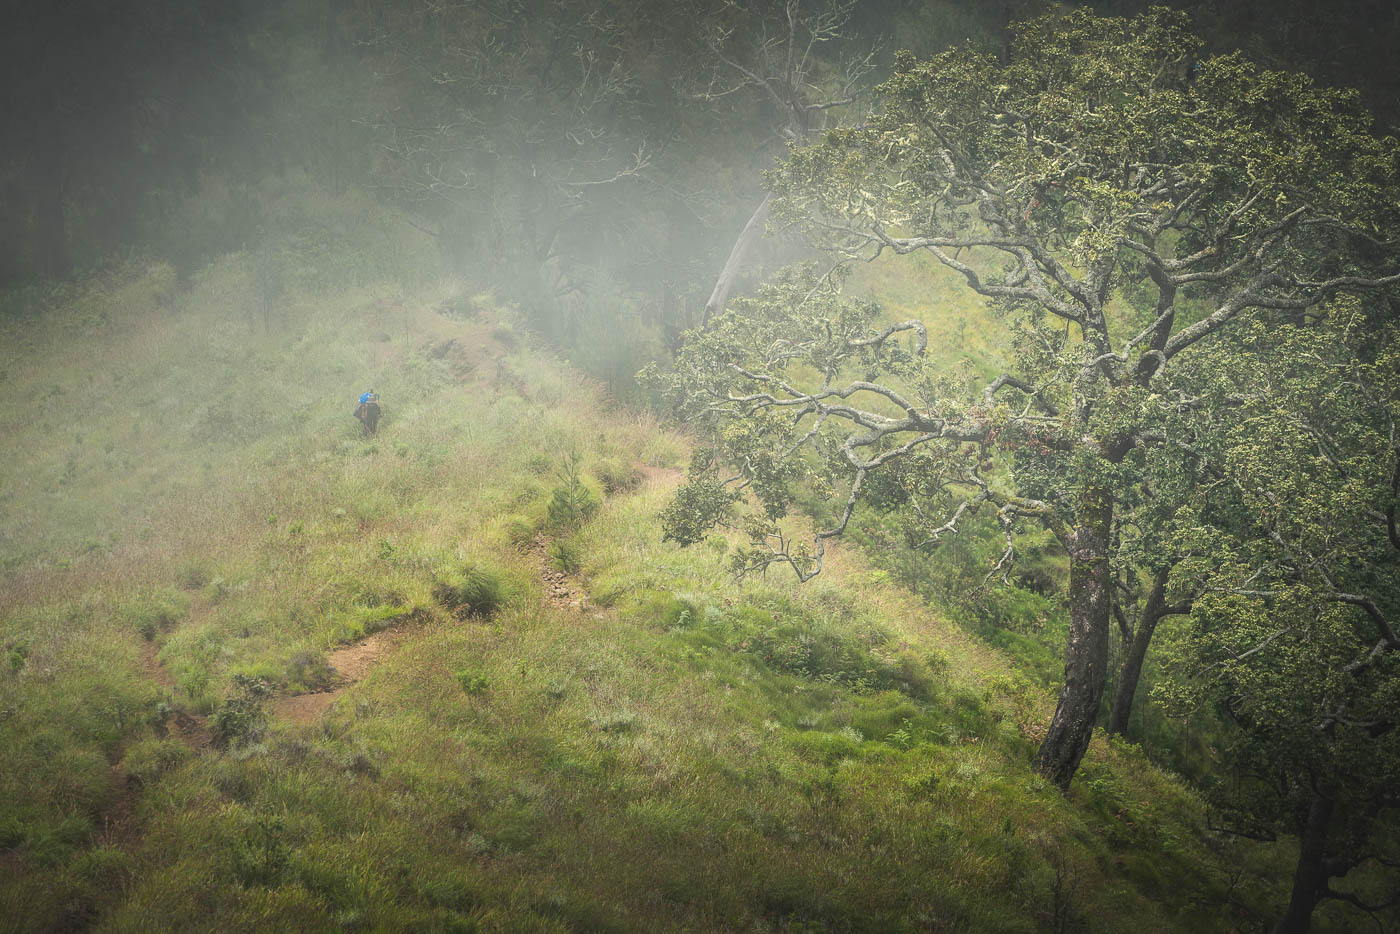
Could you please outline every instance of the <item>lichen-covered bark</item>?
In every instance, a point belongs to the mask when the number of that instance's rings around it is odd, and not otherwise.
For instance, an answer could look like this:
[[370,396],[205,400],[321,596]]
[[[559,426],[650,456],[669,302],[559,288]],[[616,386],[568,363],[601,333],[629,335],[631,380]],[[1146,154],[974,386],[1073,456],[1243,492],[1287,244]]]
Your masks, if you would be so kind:
[[1088,491],[1082,499],[1079,520],[1066,541],[1070,557],[1069,603],[1071,620],[1067,644],[1064,682],[1055,714],[1035,758],[1035,771],[1066,790],[1091,739],[1104,691],[1110,623],[1112,585],[1108,557],[1113,501],[1107,490],[1097,489]]
[[745,264],[762,236],[768,215],[772,196],[767,195],[752,215],[735,243],[705,307],[703,325],[708,326],[709,322],[723,310]]

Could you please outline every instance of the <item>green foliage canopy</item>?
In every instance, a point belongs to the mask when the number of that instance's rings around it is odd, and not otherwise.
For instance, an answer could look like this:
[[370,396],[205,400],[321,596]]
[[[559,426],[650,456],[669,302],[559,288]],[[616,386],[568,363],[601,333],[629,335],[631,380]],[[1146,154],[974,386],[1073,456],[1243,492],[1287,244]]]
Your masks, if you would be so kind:
[[1212,796],[1231,829],[1257,836],[1293,831],[1302,843],[1292,902],[1277,930],[1302,930],[1316,903],[1327,897],[1370,907],[1386,902],[1383,876],[1334,887],[1330,881],[1364,865],[1396,865],[1395,789],[1400,783],[1400,733],[1395,729],[1400,700],[1400,646],[1393,625],[1400,611],[1400,540],[1395,526],[1400,488],[1400,324],[1389,301],[1371,303],[1338,302],[1310,320],[1271,328],[1256,324],[1243,330],[1227,361],[1219,348],[1207,353],[1193,377],[1200,392],[1228,392],[1240,402],[1198,415],[1213,430],[1197,432],[1207,479],[1195,501],[1181,508],[1168,524],[1173,547],[1185,556],[1175,573],[1196,592],[1189,639],[1173,647],[1168,660],[1169,679],[1156,692],[1177,713],[1213,708],[1231,728],[1218,756],[1221,779]]

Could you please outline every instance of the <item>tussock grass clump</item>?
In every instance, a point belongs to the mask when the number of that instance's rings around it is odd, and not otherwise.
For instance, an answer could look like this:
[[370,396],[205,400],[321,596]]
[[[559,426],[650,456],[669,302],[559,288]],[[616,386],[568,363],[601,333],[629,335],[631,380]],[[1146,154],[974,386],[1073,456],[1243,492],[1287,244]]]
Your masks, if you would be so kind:
[[204,560],[195,559],[187,561],[179,570],[177,577],[178,583],[181,588],[188,591],[196,591],[205,587],[213,576]]
[[[376,608],[389,607],[402,608],[408,601],[400,590],[391,587],[385,588],[376,583],[355,580],[350,588],[354,604],[367,608]],[[382,554],[384,549],[377,544],[376,552]],[[389,549],[391,557],[394,550],[391,544]]]
[[287,662],[282,680],[284,687],[292,692],[310,692],[324,690],[330,687],[334,679],[334,673],[323,652],[307,650],[295,652]]
[[549,547],[549,556],[552,564],[560,570],[569,574],[577,573],[582,566],[582,556],[578,543],[565,539],[560,539],[552,542]]
[[421,619],[427,612],[424,608],[403,604],[387,604],[367,607],[354,607],[335,623],[330,632],[330,642],[348,644],[408,621]]
[[593,465],[591,471],[606,495],[612,496],[630,492],[635,489],[642,479],[642,473],[630,463],[625,464],[615,459],[604,459]]
[[615,606],[627,596],[631,588],[631,582],[624,577],[608,574],[594,579],[589,582],[589,600],[593,605],[606,608]]
[[183,593],[165,591],[141,596],[121,607],[119,614],[122,619],[139,633],[147,641],[153,640],[157,633],[169,631],[189,609],[189,599]]
[[17,673],[23,669],[29,656],[30,649],[27,641],[18,641],[4,644],[5,665],[12,672]]
[[460,618],[471,617],[489,617],[495,615],[513,595],[514,590],[507,575],[493,566],[482,564],[469,564],[457,571],[440,577],[432,591],[433,597],[439,604]]
[[513,515],[506,518],[503,523],[506,538],[515,549],[520,550],[528,547],[535,537],[537,532],[536,526],[523,516]]
[[195,755],[186,743],[178,739],[149,737],[132,743],[125,751],[121,764],[129,779],[142,784],[152,783],[190,760]]
[[261,737],[266,726],[265,700],[271,695],[271,686],[264,679],[235,674],[233,678],[234,690],[218,707],[211,718],[210,725],[213,741],[216,746],[222,747],[253,742]]
[[895,644],[891,634],[848,608],[831,608],[826,615],[794,602],[779,593],[758,594],[748,603],[728,606],[698,605],[693,598],[653,593],[642,600],[642,610],[667,631],[691,633],[690,640],[696,644],[717,642],[764,665],[767,669],[822,683],[843,686],[859,693],[892,690],[920,700],[929,700],[938,693],[942,673],[934,670],[926,659]]

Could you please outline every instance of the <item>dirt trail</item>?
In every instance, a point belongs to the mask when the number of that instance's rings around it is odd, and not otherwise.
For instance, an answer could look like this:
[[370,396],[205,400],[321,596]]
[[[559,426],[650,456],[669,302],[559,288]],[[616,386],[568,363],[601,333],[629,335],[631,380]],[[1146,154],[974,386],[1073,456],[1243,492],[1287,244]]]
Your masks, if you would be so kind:
[[330,652],[328,656],[329,665],[336,673],[339,680],[331,690],[297,695],[281,695],[274,699],[271,711],[272,717],[303,726],[317,721],[349,687],[362,680],[379,660],[407,637],[403,629],[387,629],[374,634],[358,642]]
[[[575,578],[555,565],[550,553],[551,538],[541,532],[534,540],[528,550],[537,565],[538,573],[544,585],[546,600],[553,608],[583,613],[594,610]],[[659,467],[637,462],[633,466],[639,478],[639,485],[673,487],[684,478],[684,470],[680,468]],[[635,485],[627,488],[634,491]]]
[[[98,816],[99,838],[105,844],[128,845],[139,834],[134,815],[135,802],[139,794],[139,786],[125,771],[121,762],[126,751],[122,749],[115,753],[109,768],[108,781],[110,793]],[[175,708],[157,730],[166,736],[178,739],[196,753],[212,747],[212,735],[205,716]],[[140,647],[140,669],[147,679],[156,683],[169,695],[174,696],[176,681],[160,662],[159,649],[154,641],[143,641]]]
[[[182,740],[195,751],[212,746],[212,735],[207,724],[207,719],[204,715],[175,709],[165,725],[172,735]],[[154,681],[172,695],[176,688],[176,682],[159,660],[159,651],[154,642],[149,641],[142,644],[142,670],[148,679]]]
[[586,594],[578,588],[568,574],[554,565],[549,553],[550,539],[542,534],[536,537],[529,550],[537,565],[539,575],[544,586],[546,601],[556,609],[567,609],[581,612],[588,609]]
[[[327,661],[337,676],[337,681],[331,689],[312,693],[276,696],[269,705],[272,718],[300,725],[314,724],[352,686],[365,678],[375,664],[407,638],[407,632],[401,627],[381,631],[355,643],[332,651]],[[591,610],[586,595],[570,575],[554,566],[549,554],[550,539],[541,534],[533,541],[530,551],[536,562],[547,600],[553,608],[581,613]],[[174,725],[189,744],[197,748],[210,746],[210,735],[203,717],[180,713],[175,716]],[[644,484],[674,486],[684,478],[684,471],[680,468],[657,467],[640,463],[636,465]],[[172,691],[175,681],[160,664],[153,643],[144,646],[143,665],[149,677]]]
[[[337,682],[331,689],[312,693],[276,696],[271,705],[272,718],[300,725],[315,723],[347,689],[365,678],[375,664],[407,638],[405,630],[396,628],[381,631],[353,644],[331,652],[328,657],[329,666],[336,672]],[[568,574],[554,566],[549,554],[550,539],[543,535],[538,535],[529,549],[536,562],[539,575],[544,585],[546,600],[555,608],[581,613],[590,610],[586,595]]]

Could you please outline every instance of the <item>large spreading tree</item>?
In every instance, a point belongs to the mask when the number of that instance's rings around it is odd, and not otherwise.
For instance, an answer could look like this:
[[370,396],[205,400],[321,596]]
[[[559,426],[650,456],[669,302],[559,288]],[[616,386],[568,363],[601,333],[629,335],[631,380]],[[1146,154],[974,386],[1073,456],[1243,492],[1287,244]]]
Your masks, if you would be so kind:
[[[889,321],[875,305],[843,298],[837,274],[795,271],[734,306],[690,342],[664,383],[687,415],[712,428],[713,449],[667,512],[669,536],[693,542],[728,514],[741,488],[762,505],[745,520],[752,541],[738,559],[750,569],[786,562],[804,579],[820,572],[825,542],[841,534],[862,502],[897,506],[935,542],[976,513],[994,515],[1007,534],[1003,563],[1014,560],[1018,535],[1030,525],[1050,530],[1068,557],[1069,628],[1063,689],[1034,764],[1039,773],[1067,788],[1089,742],[1104,692],[1114,608],[1126,589],[1156,602],[1149,615],[1193,608],[1205,582],[1173,571],[1195,547],[1169,530],[1190,511],[1227,516],[1201,442],[1223,437],[1216,414],[1250,404],[1248,391],[1200,381],[1201,367],[1248,366],[1239,343],[1260,328],[1307,327],[1343,300],[1375,304],[1400,278],[1400,181],[1395,140],[1373,136],[1370,117],[1351,92],[1318,87],[1301,75],[1260,70],[1236,54],[1201,59],[1183,16],[1158,7],[1132,20],[1099,18],[1083,10],[1022,24],[1008,63],[967,46],[919,63],[905,54],[878,93],[883,107],[865,126],[829,132],[820,142],[796,149],[771,175],[777,218],[801,229],[839,261],[919,253],[959,273],[969,290],[990,300],[1016,358],[1008,373],[941,372],[924,351],[932,335],[919,320]],[[830,522],[809,541],[791,534],[782,520],[800,490],[814,485],[835,503]],[[1381,626],[1382,655],[1396,647]],[[1372,620],[1367,603],[1343,604]]]

